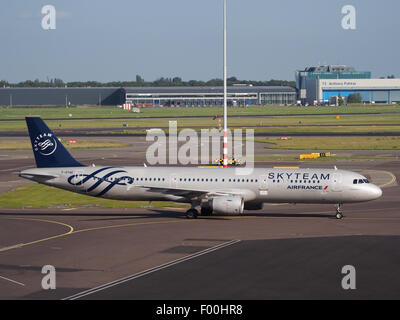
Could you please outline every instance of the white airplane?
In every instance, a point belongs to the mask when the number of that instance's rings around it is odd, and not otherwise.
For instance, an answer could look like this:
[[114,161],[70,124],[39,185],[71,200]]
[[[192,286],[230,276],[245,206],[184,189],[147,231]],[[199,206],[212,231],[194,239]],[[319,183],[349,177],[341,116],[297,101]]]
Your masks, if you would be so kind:
[[121,200],[144,201],[172,201],[191,204],[191,208],[186,213],[187,218],[195,218],[199,215],[198,206],[202,215],[220,214],[237,215],[243,214],[244,210],[261,210],[264,203],[289,203],[336,204],[336,218],[341,219],[343,215],[341,209],[342,204],[369,201],[377,199],[382,196],[382,190],[377,186],[369,182],[367,178],[355,172],[333,169],[314,169],[254,168],[251,174],[239,175],[237,168],[223,168],[165,167],[109,166],[85,166],[74,159],[40,117],[27,117],[26,121],[28,128],[37,167],[21,171],[20,176],[46,185],[96,197]]

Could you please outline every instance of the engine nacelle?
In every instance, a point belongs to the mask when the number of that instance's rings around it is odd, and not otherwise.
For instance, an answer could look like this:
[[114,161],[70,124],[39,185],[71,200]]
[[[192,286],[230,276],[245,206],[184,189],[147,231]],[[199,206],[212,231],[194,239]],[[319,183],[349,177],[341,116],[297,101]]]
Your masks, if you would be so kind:
[[235,196],[222,196],[220,197],[216,197],[211,199],[210,202],[210,206],[212,209],[214,213],[224,214],[231,215],[238,215],[243,213],[244,209],[244,202],[243,198]]
[[247,210],[262,210],[264,206],[264,203],[256,202],[248,202],[244,204],[244,209]]

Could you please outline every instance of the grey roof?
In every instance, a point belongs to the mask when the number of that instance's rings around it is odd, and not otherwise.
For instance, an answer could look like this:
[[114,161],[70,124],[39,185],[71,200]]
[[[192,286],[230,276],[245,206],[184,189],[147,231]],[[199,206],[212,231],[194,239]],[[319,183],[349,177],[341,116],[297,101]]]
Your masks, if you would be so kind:
[[[200,93],[223,93],[223,87],[213,87],[179,86],[174,87],[124,87],[125,93]],[[248,93],[271,92],[296,92],[295,88],[288,86],[228,86],[228,92]]]

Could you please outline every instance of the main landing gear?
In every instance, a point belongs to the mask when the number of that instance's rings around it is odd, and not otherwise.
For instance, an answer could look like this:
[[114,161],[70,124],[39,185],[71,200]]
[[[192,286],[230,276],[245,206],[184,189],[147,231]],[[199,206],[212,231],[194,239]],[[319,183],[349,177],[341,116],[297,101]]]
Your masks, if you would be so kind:
[[199,214],[199,212],[194,208],[190,208],[192,209],[187,210],[185,214],[188,220],[189,219],[197,219],[197,218]]
[[[187,210],[185,214],[188,219],[196,219],[199,215],[199,211],[194,207],[196,206],[192,206],[189,210]],[[211,216],[213,212],[212,208],[210,207],[203,207],[202,205],[200,213],[203,216]]]
[[337,219],[341,219],[343,218],[343,214],[341,210],[342,204],[337,204],[336,207],[336,215],[335,215]]

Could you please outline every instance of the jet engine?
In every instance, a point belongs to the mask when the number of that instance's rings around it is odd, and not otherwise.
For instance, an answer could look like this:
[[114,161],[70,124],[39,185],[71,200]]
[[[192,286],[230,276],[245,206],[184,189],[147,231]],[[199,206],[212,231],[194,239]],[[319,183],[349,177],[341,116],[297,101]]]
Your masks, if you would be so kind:
[[210,206],[212,209],[214,213],[224,214],[231,215],[238,215],[243,213],[244,207],[244,202],[243,198],[236,196],[223,196],[219,197],[216,197],[210,200]]

